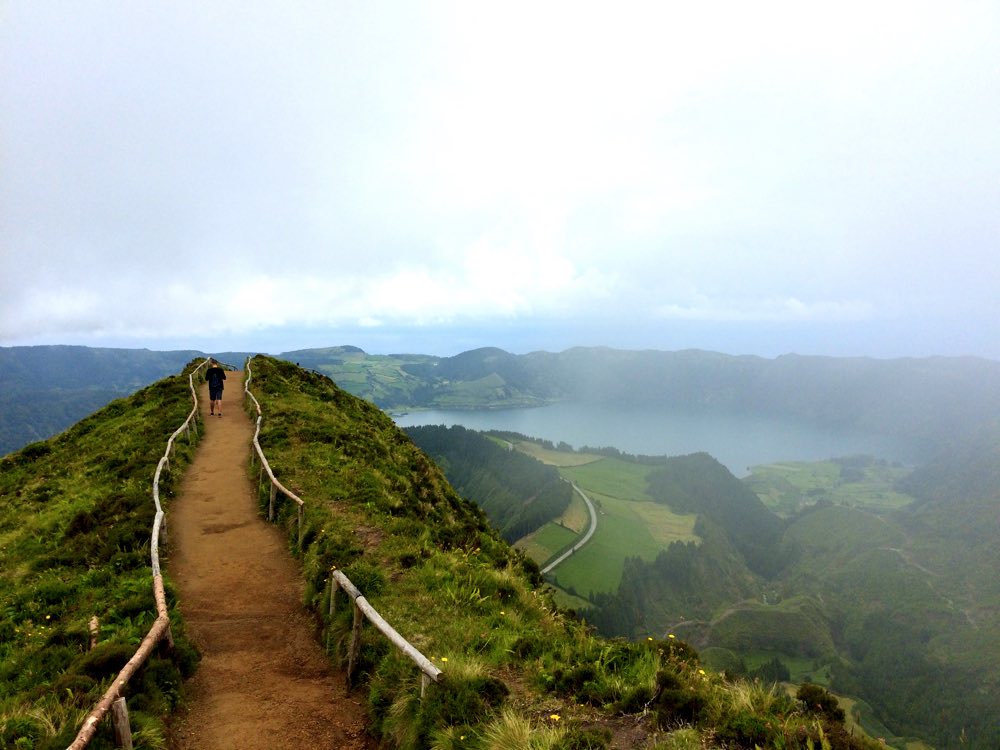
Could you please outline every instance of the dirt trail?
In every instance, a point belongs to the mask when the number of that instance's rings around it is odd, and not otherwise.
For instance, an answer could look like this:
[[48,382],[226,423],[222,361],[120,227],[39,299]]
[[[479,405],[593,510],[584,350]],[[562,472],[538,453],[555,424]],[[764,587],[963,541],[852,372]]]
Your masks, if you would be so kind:
[[167,512],[172,546],[167,570],[177,586],[188,632],[203,656],[198,671],[189,684],[190,701],[171,726],[172,750],[273,750],[283,748],[340,748],[358,750],[376,747],[367,736],[360,698],[346,693],[343,675],[333,671],[315,638],[315,622],[301,605],[302,579],[280,531],[258,517],[253,499],[254,487],[245,474],[253,428],[242,407],[242,372],[230,372],[226,382],[223,418],[208,416],[207,386],[203,384],[199,396],[205,432],[176,499]]

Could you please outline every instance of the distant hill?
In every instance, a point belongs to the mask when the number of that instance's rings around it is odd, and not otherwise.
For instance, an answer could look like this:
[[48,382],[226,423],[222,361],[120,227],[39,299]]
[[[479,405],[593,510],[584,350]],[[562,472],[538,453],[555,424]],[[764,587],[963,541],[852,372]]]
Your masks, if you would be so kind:
[[832,427],[855,428],[874,433],[905,436],[934,449],[982,432],[1000,433],[1000,362],[976,358],[868,359],[787,355],[772,359],[697,351],[628,351],[605,348],[574,348],[559,353],[537,352],[517,356],[495,348],[482,348],[445,358],[422,355],[369,355],[354,346],[288,352],[280,356],[328,375],[347,390],[386,409],[441,408],[470,409],[518,407],[569,400],[631,405],[662,404],[684,409],[728,413],[750,413],[792,418]]
[[[113,400],[131,394],[155,381],[177,372],[190,360],[208,355],[194,350],[162,351],[58,345],[54,346],[0,347],[0,456],[28,444],[56,434]],[[238,364],[246,357],[243,353],[230,352],[216,354],[220,361]]]

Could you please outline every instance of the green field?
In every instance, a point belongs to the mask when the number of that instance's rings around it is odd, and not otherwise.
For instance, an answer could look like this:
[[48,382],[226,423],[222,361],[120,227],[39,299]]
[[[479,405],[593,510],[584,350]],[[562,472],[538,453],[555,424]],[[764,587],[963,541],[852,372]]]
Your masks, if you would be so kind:
[[563,451],[548,448],[538,443],[531,441],[521,441],[516,444],[516,449],[531,456],[544,463],[559,467],[577,466],[601,461],[602,457],[594,454]]
[[[558,467],[562,475],[573,482],[590,497],[598,512],[597,531],[589,543],[558,566],[552,573],[553,582],[562,590],[585,598],[594,593],[615,591],[620,583],[625,557],[638,557],[650,562],[673,541],[700,541],[694,532],[695,514],[675,514],[669,507],[652,501],[645,491],[647,475],[653,467],[605,457],[546,449],[534,443],[520,443],[517,447],[544,462]],[[568,529],[584,530],[588,522],[583,502],[574,494],[574,500],[558,522],[549,524],[518,542],[517,546],[541,565],[569,546],[577,538]]]
[[575,466],[560,466],[560,473],[581,487],[586,492],[625,499],[653,501],[646,493],[647,476],[654,467],[647,465],[633,463],[614,458],[603,458],[599,460]]
[[816,462],[783,462],[753,467],[752,474],[743,480],[758,496],[765,505],[780,515],[790,516],[807,506],[823,500],[847,506],[877,511],[894,510],[909,504],[913,498],[894,489],[896,482],[910,472],[906,468],[873,461],[865,465],[846,471],[836,461]]
[[540,564],[556,555],[561,550],[572,544],[578,537],[577,533],[554,522],[550,522],[518,541],[514,546],[522,551],[530,558]]

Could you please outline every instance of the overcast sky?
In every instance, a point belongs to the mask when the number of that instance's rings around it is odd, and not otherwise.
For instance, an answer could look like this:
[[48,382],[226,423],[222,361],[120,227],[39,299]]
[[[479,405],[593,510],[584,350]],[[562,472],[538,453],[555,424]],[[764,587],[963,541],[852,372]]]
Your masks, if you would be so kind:
[[371,352],[453,353],[490,344],[518,352],[583,345],[670,349],[693,348],[772,356],[786,352],[880,356],[971,354],[1000,359],[1000,3],[992,2],[536,2],[111,2],[6,0],[0,11],[0,346],[75,342],[88,345],[276,351],[353,343]]

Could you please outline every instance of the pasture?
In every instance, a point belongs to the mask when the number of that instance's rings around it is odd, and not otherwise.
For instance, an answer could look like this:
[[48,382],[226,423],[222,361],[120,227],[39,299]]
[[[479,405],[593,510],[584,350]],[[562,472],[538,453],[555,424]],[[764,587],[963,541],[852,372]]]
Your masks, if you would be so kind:
[[753,467],[751,474],[743,480],[758,496],[767,507],[780,515],[792,516],[802,508],[822,500],[842,505],[879,512],[898,509],[912,502],[912,497],[894,490],[896,482],[908,473],[909,469],[880,462],[874,462],[846,471],[841,465],[833,461],[814,462],[783,462]]
[[563,451],[548,448],[538,443],[531,441],[520,441],[515,444],[516,449],[544,463],[558,467],[564,467],[577,466],[601,461],[602,457],[594,454]]
[[[597,531],[589,543],[558,566],[552,573],[553,583],[570,595],[586,597],[594,593],[615,591],[619,585],[626,557],[638,557],[650,562],[673,541],[700,541],[694,532],[695,514],[675,514],[668,506],[653,502],[645,492],[647,475],[653,467],[613,458],[547,449],[534,443],[518,443],[517,448],[557,468],[565,478],[574,482],[592,499],[598,512]],[[572,503],[557,523],[552,523],[519,541],[516,546],[542,565],[572,543],[578,535],[569,535],[570,528],[583,533],[589,520],[584,503],[575,493]]]

